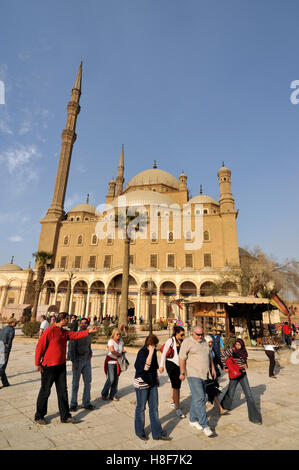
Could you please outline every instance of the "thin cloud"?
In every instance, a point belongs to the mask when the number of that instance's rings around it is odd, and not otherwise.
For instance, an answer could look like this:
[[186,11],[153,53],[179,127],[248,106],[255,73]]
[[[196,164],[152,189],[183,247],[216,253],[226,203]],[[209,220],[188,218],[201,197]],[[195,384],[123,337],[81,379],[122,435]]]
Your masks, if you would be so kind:
[[17,235],[13,235],[9,237],[9,240],[14,243],[18,243],[23,241],[23,238],[21,236]]

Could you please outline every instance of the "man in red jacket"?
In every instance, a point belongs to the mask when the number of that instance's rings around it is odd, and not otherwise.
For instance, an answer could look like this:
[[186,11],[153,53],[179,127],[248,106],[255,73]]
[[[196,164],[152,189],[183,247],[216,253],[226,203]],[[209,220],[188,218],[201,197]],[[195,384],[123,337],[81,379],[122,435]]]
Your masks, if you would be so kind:
[[282,333],[283,331],[283,336],[285,344],[289,347],[291,346],[292,338],[292,334],[291,336],[292,331],[291,326],[287,323],[289,322],[285,322],[283,326]]
[[68,313],[60,313],[56,322],[50,327],[45,330],[37,343],[35,355],[35,364],[41,375],[41,386],[37,400],[37,404],[35,416],[35,421],[39,424],[47,424],[45,417],[47,413],[47,405],[53,383],[55,382],[58,400],[59,410],[61,422],[66,423],[76,422],[69,412],[69,406],[67,389],[66,368],[66,349],[68,340],[77,340],[97,331],[97,327],[78,332],[73,332],[65,329],[69,321],[69,317]]

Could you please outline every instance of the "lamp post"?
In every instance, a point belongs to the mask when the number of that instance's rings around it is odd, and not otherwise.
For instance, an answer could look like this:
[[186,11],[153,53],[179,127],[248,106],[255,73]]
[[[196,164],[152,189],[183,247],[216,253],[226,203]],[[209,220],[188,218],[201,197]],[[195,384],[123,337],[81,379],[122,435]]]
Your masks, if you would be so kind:
[[152,334],[152,329],[153,331],[152,324],[152,296],[153,292],[154,284],[151,278],[150,279],[148,282],[148,286],[149,302],[149,334]]

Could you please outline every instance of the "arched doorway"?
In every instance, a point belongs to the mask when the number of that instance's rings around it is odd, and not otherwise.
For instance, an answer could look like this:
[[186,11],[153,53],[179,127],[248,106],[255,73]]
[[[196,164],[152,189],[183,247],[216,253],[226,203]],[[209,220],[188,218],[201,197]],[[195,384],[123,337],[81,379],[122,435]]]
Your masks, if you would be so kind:
[[[122,274],[118,274],[110,280],[108,287],[107,300],[107,315],[111,317],[115,317],[119,318],[120,312],[120,303],[122,283]],[[138,294],[138,290],[136,281],[133,276],[129,275],[129,288],[128,297],[137,296]],[[132,313],[134,308],[134,315],[135,313],[135,305],[132,299],[127,299],[133,303],[129,304],[128,302],[128,318],[129,316],[129,309],[131,309],[130,313]]]
[[92,282],[90,289],[90,305],[89,309],[91,318],[97,317],[97,319],[103,319],[104,305],[105,287],[103,282],[99,280]]
[[87,283],[83,280],[81,280],[76,282],[74,286],[73,293],[71,309],[71,314],[75,314],[79,317],[80,315],[81,317],[85,316],[86,310],[87,299],[88,289]]
[[169,281],[166,281],[161,284],[160,291],[160,293],[162,298],[163,312],[163,316],[166,318],[173,319],[177,316],[176,313],[176,309],[174,309],[171,305],[174,298],[176,298],[176,286],[173,282]]
[[215,295],[216,293],[217,288],[216,284],[210,281],[207,281],[203,283],[200,288],[200,296],[208,296]]

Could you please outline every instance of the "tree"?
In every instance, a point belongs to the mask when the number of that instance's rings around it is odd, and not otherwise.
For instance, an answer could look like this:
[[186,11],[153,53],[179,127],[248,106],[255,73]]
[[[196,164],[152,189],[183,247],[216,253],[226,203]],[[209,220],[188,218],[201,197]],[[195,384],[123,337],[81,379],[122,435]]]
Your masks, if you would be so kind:
[[297,298],[299,297],[299,262],[293,259],[280,263],[272,256],[265,255],[258,246],[251,251],[240,248],[240,266],[234,267],[229,267],[223,276],[219,284],[220,288],[228,281],[236,283],[238,287],[239,291],[242,296],[246,296],[250,295],[256,297],[270,298],[279,293],[286,297],[293,295]]
[[69,312],[70,301],[71,293],[71,286],[72,280],[76,278],[76,277],[72,271],[70,271],[67,273],[68,275],[67,287],[65,305],[64,310],[65,312]]
[[130,261],[130,241],[134,238],[136,233],[142,230],[142,228],[145,224],[145,219],[137,212],[133,215],[127,211],[124,213],[116,213],[115,219],[115,223],[123,237],[124,241],[124,248],[123,267],[122,280],[121,295],[120,306],[119,329],[127,329],[128,323],[128,299],[129,283]]
[[37,278],[35,288],[35,295],[32,310],[31,320],[36,322],[37,310],[38,304],[41,291],[43,286],[46,270],[46,266],[49,265],[53,257],[53,254],[45,251],[42,251],[33,253],[33,256],[35,259],[37,267]]

